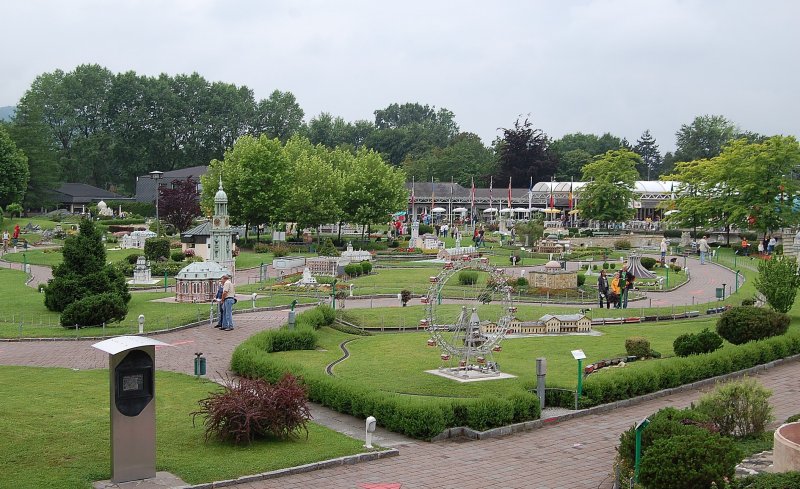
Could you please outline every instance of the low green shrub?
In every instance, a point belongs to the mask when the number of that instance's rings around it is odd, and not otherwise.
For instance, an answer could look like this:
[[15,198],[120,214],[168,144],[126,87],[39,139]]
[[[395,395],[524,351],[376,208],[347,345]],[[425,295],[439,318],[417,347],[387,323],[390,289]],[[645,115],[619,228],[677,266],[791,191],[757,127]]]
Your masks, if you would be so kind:
[[774,419],[772,415],[772,408],[769,403],[771,391],[763,387],[753,379],[744,379],[727,383],[717,387],[714,391],[701,397],[697,404],[696,409],[708,417],[721,434],[741,438],[758,436],[764,432],[768,423]]
[[477,283],[479,275],[477,271],[469,270],[461,270],[458,275],[458,283],[461,285],[473,285]]
[[[641,451],[643,455],[656,441],[674,436],[691,433],[704,428],[702,424],[708,421],[703,415],[689,408],[681,410],[671,407],[666,407],[649,416],[650,423],[641,433]],[[621,434],[619,444],[617,448],[618,458],[625,470],[632,471],[635,464],[635,425]]]
[[726,485],[720,487],[720,489],[788,489],[800,487],[800,472],[788,472],[784,473],[762,473],[755,475],[734,479]]
[[176,250],[171,252],[170,256],[172,260],[176,262],[180,262],[184,261],[185,257],[184,251],[180,250]]
[[641,460],[639,480],[647,489],[693,489],[710,487],[713,482],[719,486],[732,478],[737,464],[741,459],[742,455],[731,439],[702,430],[695,430],[693,432],[656,440]]
[[130,254],[124,259],[128,263],[132,265],[135,265],[140,255],[142,257],[142,253],[135,252]]
[[625,349],[628,356],[635,356],[639,358],[645,358],[650,356],[651,349],[649,339],[642,337],[630,337],[625,340]]
[[179,271],[187,265],[182,263],[172,262],[151,262],[151,271],[153,278],[162,277],[166,271],[168,276],[173,276],[177,275]]
[[524,277],[518,277],[515,282],[515,286],[520,287],[526,287],[529,285],[529,281]]
[[[467,416],[466,425],[478,431],[484,431],[493,427],[511,424],[514,420],[514,404],[509,400],[491,396],[486,396],[475,400],[467,411]],[[526,420],[531,418],[522,418]]]
[[602,269],[604,270],[608,270],[609,268],[609,264],[608,262],[604,262],[602,265]]
[[163,259],[167,259],[170,255],[170,240],[167,238],[150,238],[145,241],[144,254],[150,262],[156,262]]
[[61,325],[66,328],[71,328],[78,324],[79,327],[98,326],[107,323],[122,321],[128,313],[128,304],[117,294],[108,292],[101,294],[91,295],[71,303],[65,307],[61,315],[60,320]]
[[369,275],[371,272],[373,267],[371,263],[368,261],[362,261],[360,265],[361,265],[362,271],[364,275]]
[[636,369],[609,369],[601,375],[589,375],[583,383],[583,393],[585,397],[581,399],[581,405],[587,407],[630,398],[749,368],[800,353],[800,334],[794,333],[718,350],[702,356],[674,357],[635,365]]
[[709,353],[716,350],[722,346],[723,340],[717,333],[710,331],[707,328],[697,334],[689,333],[678,336],[673,343],[673,349],[676,355],[683,357],[695,354],[700,354]]
[[731,343],[738,345],[751,341],[785,334],[788,329],[790,318],[786,314],[778,313],[762,308],[751,306],[741,306],[732,308],[721,315],[717,322],[716,328],[718,334]]
[[640,261],[643,267],[647,269],[647,270],[651,270],[655,267],[656,263],[658,263],[656,259],[649,257],[641,257]]
[[614,248],[618,250],[627,250],[631,249],[631,243],[629,240],[623,239],[619,239],[621,240],[616,240],[614,243]]
[[580,287],[584,285],[586,281],[586,276],[583,274],[577,274],[577,286]]
[[285,244],[279,243],[275,243],[269,246],[269,251],[276,257],[283,257],[289,255],[294,249],[290,246]]
[[354,263],[350,263],[344,267],[344,271],[348,276],[353,277],[359,277],[362,273],[362,269],[360,264]]
[[269,253],[271,250],[271,244],[269,243],[260,242],[253,244],[252,248],[255,253]]

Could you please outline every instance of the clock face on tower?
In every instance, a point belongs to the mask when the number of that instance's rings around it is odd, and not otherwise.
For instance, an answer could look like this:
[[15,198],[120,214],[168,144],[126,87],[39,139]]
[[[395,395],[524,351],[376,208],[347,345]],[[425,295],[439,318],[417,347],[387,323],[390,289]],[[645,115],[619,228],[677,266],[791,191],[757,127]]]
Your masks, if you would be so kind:
[[215,218],[213,222],[215,226],[219,226],[220,224],[220,220],[219,218]]

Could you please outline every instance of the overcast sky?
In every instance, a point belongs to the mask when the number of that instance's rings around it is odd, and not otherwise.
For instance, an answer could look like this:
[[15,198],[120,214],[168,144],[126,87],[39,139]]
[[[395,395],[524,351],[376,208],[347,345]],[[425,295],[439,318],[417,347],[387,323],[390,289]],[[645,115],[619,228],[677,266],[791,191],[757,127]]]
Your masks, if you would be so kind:
[[635,141],[648,127],[664,151],[673,149],[675,130],[702,114],[724,115],[743,129],[768,134],[800,135],[799,2],[791,0],[731,1],[716,0],[500,1],[388,1],[56,0],[1,0],[0,106],[15,105],[37,75],[59,69],[70,71],[82,63],[97,63],[115,72],[133,71],[147,75],[197,72],[209,80],[249,86],[260,100],[276,89],[294,93],[308,120],[324,111],[348,120],[373,119],[373,111],[393,103],[418,102],[452,110],[462,131],[476,132],[488,144],[522,113],[554,139],[571,132],[609,133]]

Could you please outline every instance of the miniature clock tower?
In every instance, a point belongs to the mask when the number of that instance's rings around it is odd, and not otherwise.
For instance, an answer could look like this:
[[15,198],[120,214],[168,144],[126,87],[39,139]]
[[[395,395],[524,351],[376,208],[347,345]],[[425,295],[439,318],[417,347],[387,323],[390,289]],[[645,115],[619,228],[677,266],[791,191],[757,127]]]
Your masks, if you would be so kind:
[[210,260],[226,268],[233,274],[235,273],[235,264],[232,253],[232,232],[228,212],[228,199],[226,194],[223,189],[221,177],[219,183],[219,189],[214,198],[214,213],[211,224],[211,235],[208,243],[210,251],[209,256]]

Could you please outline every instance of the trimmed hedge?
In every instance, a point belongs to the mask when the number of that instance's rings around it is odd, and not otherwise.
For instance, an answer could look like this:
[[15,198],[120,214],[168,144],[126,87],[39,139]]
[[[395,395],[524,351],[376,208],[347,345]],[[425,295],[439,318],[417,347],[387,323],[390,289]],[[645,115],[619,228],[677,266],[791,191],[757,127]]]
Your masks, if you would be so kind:
[[727,485],[723,487],[726,489],[783,489],[800,487],[800,472],[789,472],[785,473],[763,473],[756,475],[749,476],[739,479],[734,479]]
[[706,328],[698,334],[688,333],[678,336],[673,343],[673,350],[676,355],[683,357],[695,354],[702,354],[709,353],[718,349],[722,346],[723,340],[717,333],[711,331]]
[[800,333],[794,333],[718,350],[708,354],[685,357],[675,357],[638,363],[632,369],[607,369],[587,377],[583,385],[584,396],[580,401],[581,406],[586,407],[618,401],[742,370],[800,353]]
[[739,345],[747,342],[785,334],[789,327],[790,319],[788,315],[753,306],[742,306],[732,308],[721,315],[716,324],[717,333],[731,343]]
[[[281,337],[283,329],[277,331],[265,331],[252,337],[237,347],[232,356],[231,369],[240,375],[268,380],[274,383],[288,371],[302,378],[308,389],[309,399],[343,413],[363,418],[374,415],[380,424],[390,430],[418,439],[430,439],[450,427],[468,426],[479,431],[518,422],[538,419],[540,412],[538,397],[523,390],[504,399],[495,396],[469,399],[464,398],[410,397],[377,391],[292,363],[283,358],[267,354],[267,350],[276,346],[276,338]],[[321,321],[333,320],[333,310],[325,305],[298,315],[298,330],[289,333],[299,334],[301,322],[315,324]]]
[[122,321],[128,313],[128,306],[125,300],[118,294],[112,292],[102,293],[103,294],[90,295],[67,305],[60,317],[60,322],[63,327],[69,328],[77,325],[80,327],[99,326],[106,322],[113,322]]

